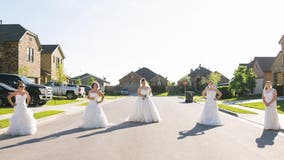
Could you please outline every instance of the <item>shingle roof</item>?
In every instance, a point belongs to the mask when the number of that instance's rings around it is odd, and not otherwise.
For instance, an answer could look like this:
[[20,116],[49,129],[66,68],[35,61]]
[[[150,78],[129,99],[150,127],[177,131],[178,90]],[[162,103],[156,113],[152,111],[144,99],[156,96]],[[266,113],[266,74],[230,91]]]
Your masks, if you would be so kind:
[[200,66],[201,67],[199,67],[190,73],[189,76],[194,77],[198,75],[202,76],[206,76],[210,74],[211,73],[213,72],[208,69]]
[[55,49],[60,45],[56,44],[54,45],[42,45],[41,44],[42,50],[43,48],[42,53],[46,53],[49,54],[53,53]]
[[271,71],[271,66],[273,63],[275,59],[275,57],[256,57],[255,56],[254,61],[258,61],[257,62],[263,71]]
[[144,67],[140,69],[135,72],[137,74],[147,79],[148,80],[150,80],[156,76],[157,76],[157,74],[149,69],[145,67]]
[[22,25],[16,24],[0,24],[0,44],[6,42],[16,42],[20,40],[21,38],[28,30],[21,26]]
[[73,80],[75,80],[79,78],[81,79],[85,79],[84,78],[92,76],[93,77],[97,80],[104,81],[102,82],[111,83],[105,80],[103,80],[103,79],[91,74],[87,73],[86,73],[84,74],[70,78]]

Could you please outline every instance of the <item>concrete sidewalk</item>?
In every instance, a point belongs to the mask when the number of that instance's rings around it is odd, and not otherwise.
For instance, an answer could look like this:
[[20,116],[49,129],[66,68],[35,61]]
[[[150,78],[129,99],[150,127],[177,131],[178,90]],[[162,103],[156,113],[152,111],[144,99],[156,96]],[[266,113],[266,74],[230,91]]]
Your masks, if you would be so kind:
[[[258,102],[262,102],[262,99],[255,99],[251,100],[242,100],[240,101],[224,102],[220,104],[228,105],[233,107],[242,109],[250,111],[257,113],[258,114],[237,114],[238,117],[246,120],[263,126],[264,124],[264,119],[265,111],[263,110],[256,109],[242,106],[237,104],[242,103]],[[284,115],[278,113],[279,121],[281,126],[284,126]],[[282,97],[278,97],[277,100],[284,100],[284,98]]]

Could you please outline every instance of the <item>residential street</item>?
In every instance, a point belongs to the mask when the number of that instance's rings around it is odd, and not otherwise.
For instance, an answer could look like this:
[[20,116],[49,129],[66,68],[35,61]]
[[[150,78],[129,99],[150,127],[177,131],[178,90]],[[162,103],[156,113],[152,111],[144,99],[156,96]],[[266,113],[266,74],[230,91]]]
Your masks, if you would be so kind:
[[109,122],[113,123],[112,126],[106,129],[99,129],[85,130],[78,128],[81,118],[81,114],[66,115],[56,120],[39,126],[36,134],[31,136],[15,137],[11,137],[4,135],[0,135],[0,157],[4,160],[90,160],[98,159],[103,160],[204,160],[262,160],[269,159],[274,160],[283,159],[284,155],[284,138],[283,133],[279,133],[268,131],[263,132],[263,127],[254,123],[220,112],[224,126],[216,127],[205,126],[196,123],[201,114],[203,107],[201,104],[193,103],[186,104],[176,97],[154,97],[153,99],[163,119],[160,123],[146,124],[140,123],[124,122],[135,103],[136,97],[129,97],[111,103],[107,103],[103,105],[104,110],[108,118]]

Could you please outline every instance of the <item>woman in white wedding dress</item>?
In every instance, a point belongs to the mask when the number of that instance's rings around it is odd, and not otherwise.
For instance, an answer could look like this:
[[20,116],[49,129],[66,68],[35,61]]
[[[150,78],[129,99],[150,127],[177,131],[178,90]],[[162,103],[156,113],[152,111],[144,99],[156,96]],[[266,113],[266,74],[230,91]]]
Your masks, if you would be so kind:
[[128,118],[129,121],[140,122],[152,123],[153,122],[159,122],[161,119],[157,109],[150,96],[151,96],[151,89],[150,87],[144,78],[143,77],[140,81],[140,86],[137,91],[138,96],[134,110],[133,114]]
[[277,96],[277,92],[276,90],[272,88],[272,83],[269,81],[267,81],[263,90],[262,98],[265,105],[265,112],[264,129],[267,130],[272,130],[276,131],[280,129],[280,126],[278,118],[277,109],[277,101],[276,103]]
[[[202,95],[206,100],[205,104],[201,117],[200,122],[201,124],[217,126],[218,125],[222,125],[218,111],[218,107],[217,100],[218,98],[219,100],[222,95],[222,94],[214,85],[212,81],[211,80],[208,84],[208,86],[203,90]],[[218,97],[215,96],[218,95]]]
[[83,121],[81,127],[82,128],[103,128],[107,127],[108,123],[106,116],[99,104],[100,103],[104,100],[104,96],[100,90],[99,89],[100,87],[98,82],[94,82],[91,87],[92,87],[92,90],[89,91],[87,98],[89,99],[89,103],[85,110],[84,114],[83,115]]
[[[10,121],[10,125],[7,131],[7,134],[10,135],[14,136],[19,135],[27,135],[34,134],[37,130],[36,125],[36,121],[33,115],[33,111],[28,108],[27,107],[30,101],[30,98],[29,93],[25,90],[25,86],[24,83],[20,82],[18,84],[18,89],[7,97],[9,102],[13,107],[14,105],[14,114],[11,116]],[[15,103],[10,99],[15,96]]]

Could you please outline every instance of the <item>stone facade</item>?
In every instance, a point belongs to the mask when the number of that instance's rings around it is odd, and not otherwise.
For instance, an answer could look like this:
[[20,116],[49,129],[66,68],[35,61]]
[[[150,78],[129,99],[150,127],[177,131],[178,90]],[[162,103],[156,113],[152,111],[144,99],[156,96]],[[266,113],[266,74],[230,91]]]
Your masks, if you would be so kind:
[[[14,74],[18,74],[19,70],[26,68],[26,76],[31,79],[35,81],[35,83],[39,83],[40,81],[40,61],[41,55],[40,57],[41,48],[38,40],[36,35],[34,35],[28,32],[26,32],[19,41],[20,42],[6,42],[2,44],[0,44],[0,72]],[[34,55],[33,61],[28,61],[27,51],[29,47],[31,50],[32,48]]]
[[[18,67],[18,69],[25,68],[26,66],[27,70],[27,77],[28,77],[35,80],[36,83],[40,83],[40,68],[41,56],[40,51],[41,53],[41,47],[39,43],[37,42],[36,37],[30,34],[26,33],[21,39],[19,42]],[[34,57],[33,61],[28,61],[28,56],[27,52],[28,48],[32,49],[34,54]]]
[[119,80],[119,88],[122,89],[128,89],[129,93],[136,93],[136,92],[140,85],[140,79],[143,77],[139,75],[134,72],[131,72]]
[[142,68],[141,68],[135,72],[131,72],[119,80],[119,89],[128,89],[129,93],[132,94],[136,94],[137,90],[139,87],[141,78],[145,78],[148,82],[153,92],[160,92],[165,91],[168,83],[168,80],[162,76],[156,73],[145,67],[144,67]]

